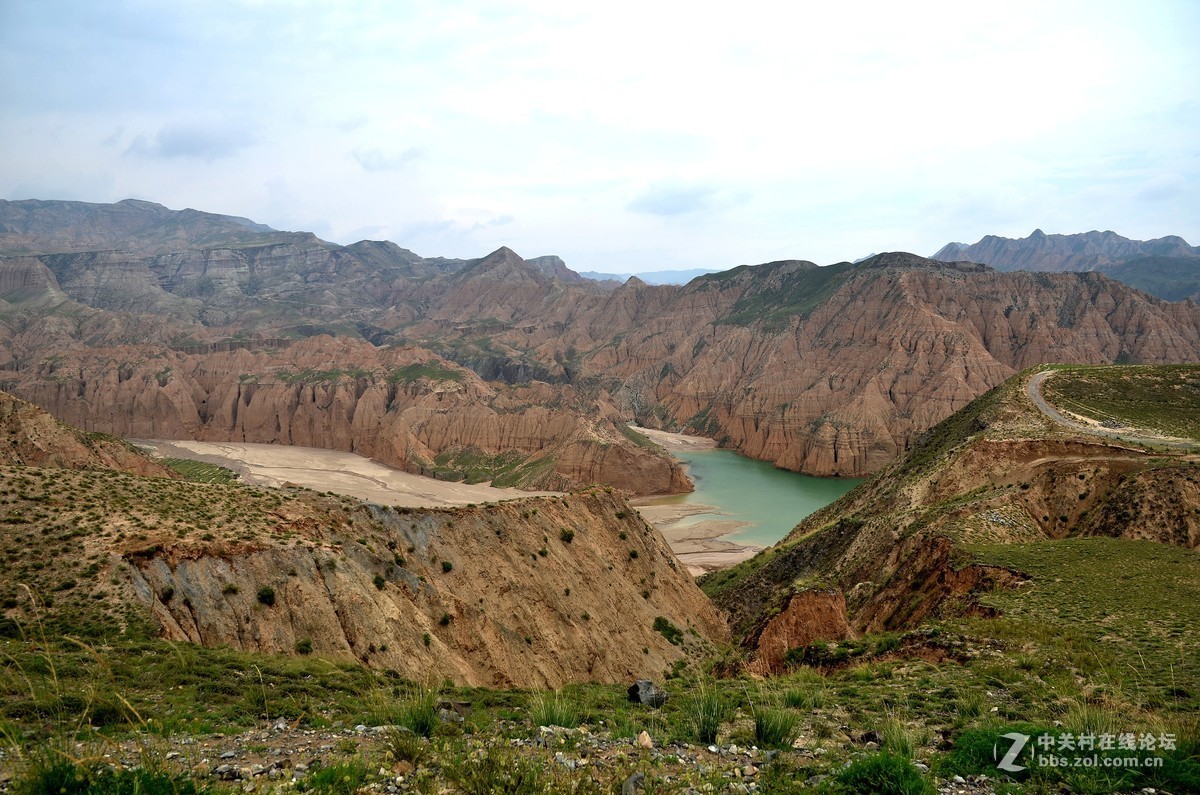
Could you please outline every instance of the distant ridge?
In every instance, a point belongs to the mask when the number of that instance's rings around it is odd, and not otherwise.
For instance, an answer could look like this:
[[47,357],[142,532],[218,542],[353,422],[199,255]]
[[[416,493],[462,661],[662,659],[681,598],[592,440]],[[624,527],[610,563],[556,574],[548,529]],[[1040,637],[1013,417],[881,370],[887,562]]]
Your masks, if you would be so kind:
[[1094,231],[1078,234],[1047,234],[1036,228],[1028,237],[1019,239],[988,235],[975,244],[950,242],[932,255],[932,259],[949,262],[967,261],[985,264],[1002,271],[1084,272],[1098,271],[1134,287],[1166,300],[1200,299],[1200,247],[1191,246],[1182,238],[1174,235],[1146,241],[1131,240],[1111,231]]
[[647,284],[656,285],[672,284],[679,285],[687,284],[693,279],[707,274],[723,272],[719,269],[694,268],[682,270],[669,270],[646,272],[611,273],[590,271],[580,272],[580,276],[591,280],[604,282],[609,281],[623,283],[631,277],[635,276]]

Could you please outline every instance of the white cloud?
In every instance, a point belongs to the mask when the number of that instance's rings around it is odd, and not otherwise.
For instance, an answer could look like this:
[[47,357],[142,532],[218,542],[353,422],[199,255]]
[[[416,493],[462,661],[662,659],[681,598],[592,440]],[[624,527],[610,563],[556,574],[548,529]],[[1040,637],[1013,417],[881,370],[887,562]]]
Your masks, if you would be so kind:
[[503,243],[527,254],[557,253],[580,269],[731,265],[790,256],[829,262],[893,248],[930,253],[947,241],[1057,226],[1057,232],[1108,227],[1127,235],[1200,237],[1197,143],[1200,6],[1183,0],[1136,8],[1121,2],[848,4],[820,7],[751,1],[711,11],[693,4],[623,0],[592,6],[548,2],[332,3],[252,2],[158,4],[128,0],[98,10],[65,0],[0,5],[0,196],[28,191],[102,201],[137,195],[166,203],[244,215],[279,228],[306,228],[345,243],[366,229],[427,255],[477,256]]

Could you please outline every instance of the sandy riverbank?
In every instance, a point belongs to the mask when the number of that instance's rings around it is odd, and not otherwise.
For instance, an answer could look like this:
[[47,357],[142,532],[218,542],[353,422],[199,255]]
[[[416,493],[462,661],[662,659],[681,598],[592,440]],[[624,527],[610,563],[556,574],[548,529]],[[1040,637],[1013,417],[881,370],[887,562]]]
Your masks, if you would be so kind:
[[[721,511],[714,506],[681,502],[684,498],[678,495],[664,497],[637,498],[630,501],[645,520],[661,532],[681,562],[695,575],[730,566],[755,555],[762,548],[728,540],[723,538],[746,526],[746,522],[729,519],[694,519],[697,515],[708,514],[720,515]],[[670,452],[716,449],[716,442],[711,439],[630,426]]]
[[380,504],[407,507],[445,507],[518,498],[551,493],[442,481],[401,471],[353,453],[321,449],[276,445],[241,443],[146,440],[130,440],[159,456],[189,458],[223,466],[238,473],[244,481],[253,485],[276,487],[289,483],[320,491],[332,491]]
[[[248,443],[151,440],[130,440],[158,456],[188,458],[222,466],[237,472],[242,480],[252,485],[279,487],[287,483],[320,491],[331,491],[380,504],[407,507],[445,507],[526,497],[549,493],[442,481],[398,470],[355,454],[324,449]],[[680,561],[695,575],[736,564],[758,552],[760,548],[722,539],[746,524],[732,519],[692,519],[700,514],[718,514],[719,510],[711,506],[681,503],[679,494],[674,496],[641,498],[631,501],[645,520],[660,531]],[[695,450],[716,447],[712,440],[638,428],[668,450]]]

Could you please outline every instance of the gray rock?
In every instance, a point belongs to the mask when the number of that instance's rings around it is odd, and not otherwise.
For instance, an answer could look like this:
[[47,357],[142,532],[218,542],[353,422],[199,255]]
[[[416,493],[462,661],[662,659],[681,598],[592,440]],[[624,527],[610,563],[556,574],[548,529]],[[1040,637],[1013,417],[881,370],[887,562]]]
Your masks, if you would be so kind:
[[624,781],[621,788],[621,795],[635,795],[639,790],[643,790],[645,777],[643,773],[639,772],[635,772]]
[[638,680],[628,688],[628,697],[629,701],[654,708],[661,707],[668,700],[668,694],[649,680]]

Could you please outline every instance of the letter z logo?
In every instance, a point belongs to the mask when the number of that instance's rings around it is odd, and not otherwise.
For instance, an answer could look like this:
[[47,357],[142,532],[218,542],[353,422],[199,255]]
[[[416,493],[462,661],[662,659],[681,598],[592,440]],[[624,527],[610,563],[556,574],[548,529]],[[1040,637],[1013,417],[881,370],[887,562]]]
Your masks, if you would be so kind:
[[1017,758],[1030,739],[1029,735],[1013,732],[1009,732],[1000,737],[1011,740],[1012,744],[1002,758],[999,757],[998,744],[994,745],[993,754],[998,760],[997,765],[998,769],[1008,772],[1020,772],[1026,770],[1025,766],[1014,764]]

